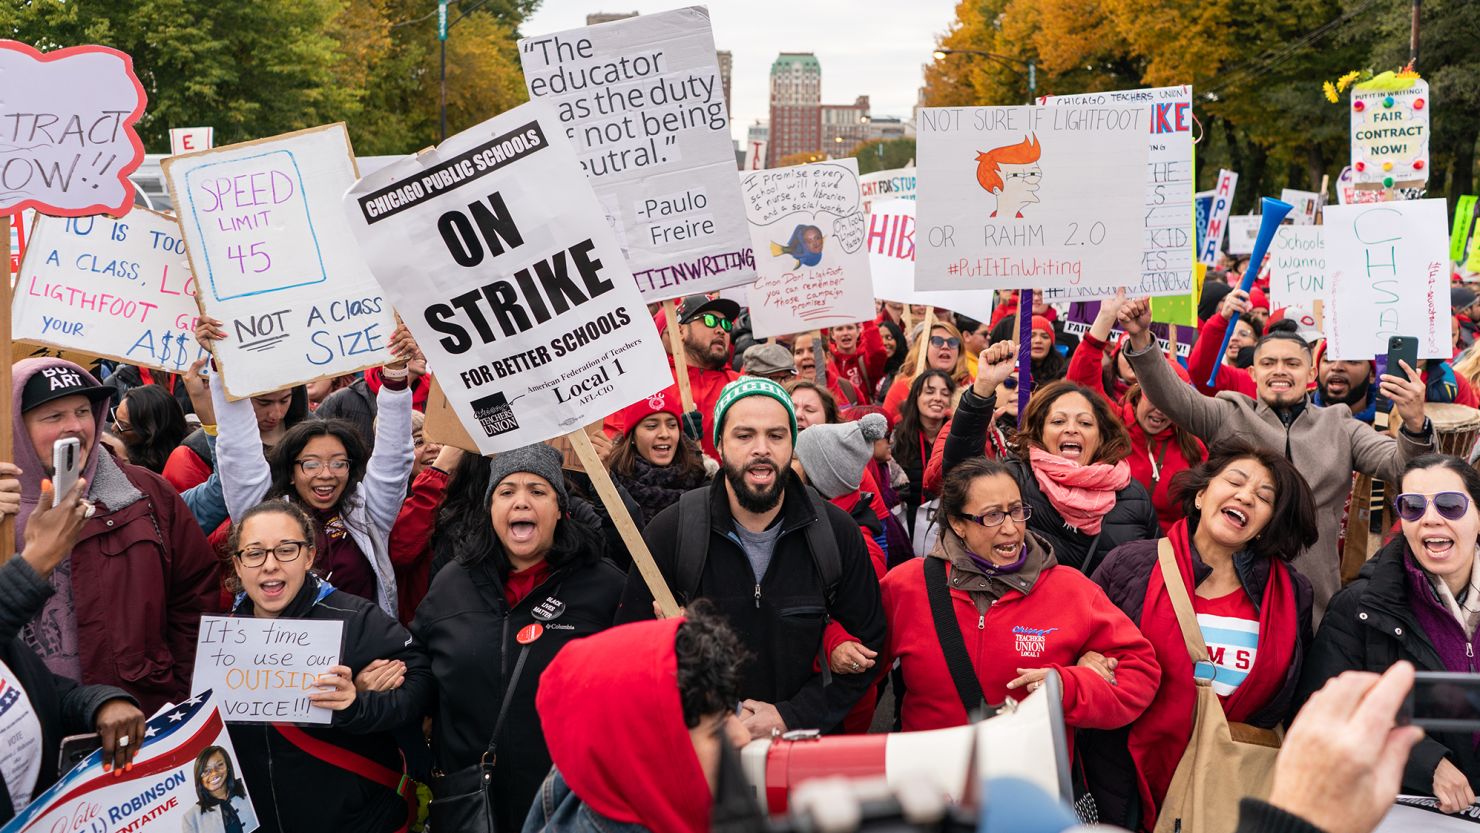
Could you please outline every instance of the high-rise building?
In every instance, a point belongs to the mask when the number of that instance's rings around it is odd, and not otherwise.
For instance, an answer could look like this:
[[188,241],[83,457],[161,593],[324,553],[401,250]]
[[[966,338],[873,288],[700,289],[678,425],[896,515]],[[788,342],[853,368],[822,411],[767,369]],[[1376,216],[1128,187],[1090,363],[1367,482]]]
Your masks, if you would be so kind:
[[782,52],[773,63],[770,72],[770,135],[767,153],[767,167],[774,167],[779,159],[795,153],[819,151],[822,147],[821,138],[820,65],[814,53]]
[[588,14],[586,18],[586,25],[590,26],[608,22],[630,18],[638,16],[638,11],[617,13],[601,12]]
[[824,152],[834,157],[846,155],[852,148],[869,138],[870,114],[869,96],[859,96],[852,105],[821,105],[821,138]]
[[732,53],[728,50],[719,50],[716,54],[727,111],[727,119],[731,110],[731,91]]

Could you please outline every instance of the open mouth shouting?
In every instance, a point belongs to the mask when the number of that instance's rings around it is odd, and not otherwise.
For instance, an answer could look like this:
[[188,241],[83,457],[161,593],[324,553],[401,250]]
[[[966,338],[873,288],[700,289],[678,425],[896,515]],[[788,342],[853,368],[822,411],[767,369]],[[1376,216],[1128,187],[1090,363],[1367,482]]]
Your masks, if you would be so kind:
[[262,596],[262,601],[270,603],[279,601],[283,599],[285,595],[287,586],[286,581],[282,579],[269,579],[259,582],[258,588]]
[[1058,455],[1064,459],[1076,462],[1083,462],[1084,446],[1078,439],[1065,439],[1060,442]]
[[1158,410],[1151,410],[1142,419],[1142,426],[1147,433],[1154,435],[1158,434],[1170,427],[1171,422],[1165,414]]
[[750,464],[744,470],[745,481],[747,485],[758,491],[763,491],[772,487],[776,481],[776,470],[775,465],[767,461],[763,461]]
[[1247,528],[1249,521],[1248,514],[1242,510],[1232,507],[1226,507],[1221,510],[1221,515],[1227,523],[1236,530],[1241,531]]
[[1437,561],[1447,559],[1453,555],[1454,547],[1454,539],[1443,535],[1429,535],[1423,537],[1421,541],[1425,553],[1429,558]]
[[313,483],[310,487],[309,492],[310,502],[317,508],[327,508],[333,505],[341,486],[335,482],[328,483]]
[[1293,381],[1285,377],[1276,377],[1269,380],[1267,385],[1270,392],[1278,395],[1291,391],[1294,387]]
[[533,519],[526,517],[512,517],[509,522],[508,533],[511,543],[518,544],[529,544],[535,541],[538,535],[538,525]]

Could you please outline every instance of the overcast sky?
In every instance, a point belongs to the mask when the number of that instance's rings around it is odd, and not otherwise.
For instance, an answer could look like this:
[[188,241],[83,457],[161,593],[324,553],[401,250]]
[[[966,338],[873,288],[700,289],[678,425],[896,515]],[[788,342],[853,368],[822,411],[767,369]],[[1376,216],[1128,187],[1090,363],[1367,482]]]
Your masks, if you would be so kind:
[[[936,36],[944,32],[953,18],[956,0],[912,0],[906,3],[877,0],[711,0],[705,4],[710,11],[717,48],[733,52],[731,103],[734,138],[744,141],[746,129],[754,120],[768,118],[768,77],[770,66],[780,51],[810,51],[816,53],[822,68],[822,95],[824,103],[851,103],[858,95],[870,95],[873,115],[909,118],[922,80],[922,64],[930,62]],[[638,11],[645,14],[680,7],[683,0],[545,0],[520,29],[525,37],[584,26],[587,13]]]

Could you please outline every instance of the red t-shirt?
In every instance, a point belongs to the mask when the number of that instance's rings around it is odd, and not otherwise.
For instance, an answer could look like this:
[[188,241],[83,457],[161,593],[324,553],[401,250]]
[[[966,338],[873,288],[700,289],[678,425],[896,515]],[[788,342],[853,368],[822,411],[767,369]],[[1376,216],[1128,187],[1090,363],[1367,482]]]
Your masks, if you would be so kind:
[[537,564],[524,570],[510,573],[504,581],[504,595],[507,603],[512,608],[525,598],[549,576],[551,571],[548,562],[543,560]]
[[1215,692],[1222,698],[1230,696],[1247,677],[1253,666],[1257,655],[1259,638],[1259,618],[1257,609],[1242,587],[1233,592],[1218,598],[1193,597],[1193,607],[1216,672],[1212,685]]

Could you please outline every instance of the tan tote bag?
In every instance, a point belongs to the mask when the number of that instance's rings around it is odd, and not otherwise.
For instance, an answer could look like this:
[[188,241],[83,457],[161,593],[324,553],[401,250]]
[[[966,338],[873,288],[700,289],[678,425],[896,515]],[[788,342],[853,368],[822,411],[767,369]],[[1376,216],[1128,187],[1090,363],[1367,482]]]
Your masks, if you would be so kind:
[[1226,720],[1222,705],[1212,687],[1212,664],[1193,609],[1193,604],[1175,560],[1170,540],[1163,538],[1159,545],[1159,566],[1194,668],[1196,703],[1192,734],[1159,811],[1155,833],[1233,833],[1238,825],[1239,801],[1244,797],[1267,798],[1271,787],[1275,761],[1283,736],[1282,730],[1268,730]]

